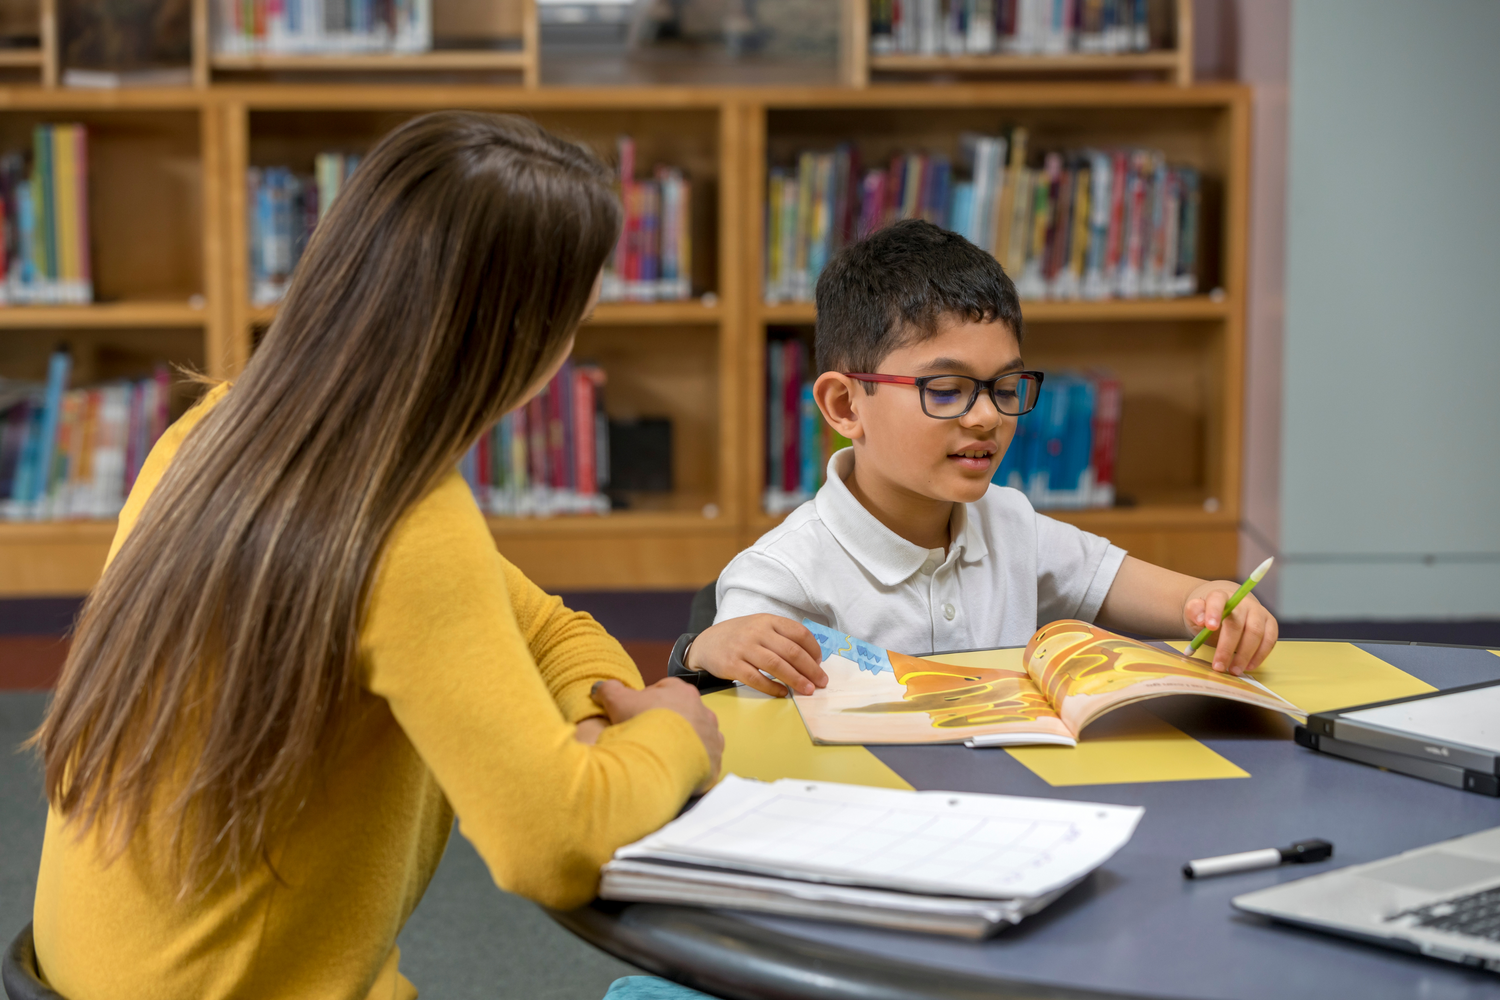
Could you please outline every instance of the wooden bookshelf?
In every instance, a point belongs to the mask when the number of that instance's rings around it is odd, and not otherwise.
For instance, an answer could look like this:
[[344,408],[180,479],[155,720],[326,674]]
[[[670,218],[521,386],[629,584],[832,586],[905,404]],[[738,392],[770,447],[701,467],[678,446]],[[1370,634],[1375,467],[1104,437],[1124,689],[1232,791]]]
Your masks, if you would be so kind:
[[[428,110],[457,107],[523,112],[612,158],[616,135],[632,134],[643,169],[657,162],[682,166],[693,179],[694,299],[682,302],[602,302],[576,339],[575,358],[600,362],[609,376],[603,397],[612,415],[667,416],[674,425],[674,492],[631,498],[631,507],[602,516],[488,519],[503,552],[545,587],[692,587],[711,579],[736,550],[741,527],[738,440],[740,325],[737,291],[726,276],[738,274],[739,236],[735,225],[740,197],[741,127],[737,105],[721,96],[650,89],[570,93],[445,86],[378,89],[251,88],[222,92],[229,176],[243,178],[249,165],[289,164],[305,171],[322,149],[361,151],[403,120]],[[273,321],[276,307],[253,307],[249,301],[245,190],[242,181],[228,190],[229,306],[233,359],[248,359],[255,329]]]
[[1071,78],[1169,81],[1185,86],[1193,81],[1193,24],[1191,0],[1154,0],[1153,6],[1164,8],[1171,25],[1171,47],[1142,52],[1107,54],[1072,52],[1043,55],[996,53],[966,54],[875,53],[871,47],[870,0],[840,0],[840,80],[848,86],[863,87],[874,81],[907,82],[923,79],[1062,79]]
[[746,544],[782,519],[764,512],[765,345],[770,336],[810,338],[816,308],[808,302],[763,303],[765,188],[768,162],[786,165],[803,149],[830,149],[840,141],[853,142],[865,164],[884,163],[892,154],[915,149],[955,152],[958,133],[1014,124],[1027,126],[1033,147],[1137,145],[1161,147],[1171,159],[1198,167],[1212,196],[1205,198],[1206,294],[1182,298],[1093,301],[1023,301],[1026,363],[1045,371],[1107,367],[1121,379],[1125,399],[1116,485],[1129,505],[1106,510],[1048,511],[1052,515],[1108,537],[1143,557],[1195,575],[1231,576],[1235,570],[1240,496],[1245,209],[1248,172],[1248,104],[1239,88],[1031,84],[889,87],[776,95],[749,106],[748,187],[754,196],[747,207],[746,299],[750,302],[744,367],[756,377],[745,394],[744,451],[756,463],[745,471]]
[[[610,376],[604,399],[620,415],[665,415],[673,419],[675,488],[604,516],[489,519],[500,550],[547,588],[693,588],[711,580],[733,554],[779,520],[762,513],[764,352],[767,333],[808,336],[816,315],[810,303],[762,302],[764,191],[768,158],[780,162],[794,150],[854,141],[869,160],[905,148],[949,149],[960,131],[1023,124],[1039,144],[1130,144],[1163,148],[1173,160],[1195,164],[1214,185],[1212,282],[1190,299],[1024,303],[1027,360],[1046,370],[1103,363],[1119,372],[1127,392],[1119,475],[1134,506],[1054,514],[1109,537],[1146,558],[1198,575],[1232,573],[1239,514],[1248,96],[1240,87],[1068,82],[850,88],[529,88],[422,82],[400,85],[224,83],[216,75],[207,87],[103,92],[29,86],[0,87],[0,151],[23,147],[37,122],[82,121],[90,126],[94,266],[100,303],[88,306],[0,308],[0,376],[37,379],[58,340],[74,345],[80,383],[132,374],[164,360],[230,378],[243,367],[276,308],[251,306],[248,276],[245,171],[251,165],[285,164],[306,171],[322,149],[360,152],[401,121],[428,110],[458,107],[518,112],[609,152],[617,134],[634,135],[642,168],[661,161],[686,167],[694,182],[694,298],[686,302],[603,302],[578,336],[577,357],[601,362]],[[0,523],[0,595],[82,593],[96,580],[114,530],[113,522]]]

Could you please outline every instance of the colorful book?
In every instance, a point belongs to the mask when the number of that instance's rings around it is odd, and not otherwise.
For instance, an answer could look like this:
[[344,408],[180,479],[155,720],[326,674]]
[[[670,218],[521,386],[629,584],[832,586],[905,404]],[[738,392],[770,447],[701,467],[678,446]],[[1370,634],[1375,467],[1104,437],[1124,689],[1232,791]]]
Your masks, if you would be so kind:
[[917,657],[886,650],[809,620],[802,621],[820,643],[828,685],[810,696],[792,696],[813,743],[874,745],[964,743],[971,746],[1050,745],[1075,746],[1092,722],[1119,707],[1159,697],[1188,694],[1214,697],[1282,712],[1298,720],[1306,713],[1252,678],[1214,671],[1210,662],[1075,620],[1056,621],[1038,630],[1025,647]]

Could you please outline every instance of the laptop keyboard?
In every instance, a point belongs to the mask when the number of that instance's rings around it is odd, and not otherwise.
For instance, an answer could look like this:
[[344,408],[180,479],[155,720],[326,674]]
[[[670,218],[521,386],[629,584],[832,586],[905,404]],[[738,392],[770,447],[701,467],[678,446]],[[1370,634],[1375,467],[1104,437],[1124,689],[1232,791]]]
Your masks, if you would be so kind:
[[1408,910],[1389,918],[1393,921],[1399,920],[1409,927],[1420,927],[1500,942],[1500,885],[1486,890]]

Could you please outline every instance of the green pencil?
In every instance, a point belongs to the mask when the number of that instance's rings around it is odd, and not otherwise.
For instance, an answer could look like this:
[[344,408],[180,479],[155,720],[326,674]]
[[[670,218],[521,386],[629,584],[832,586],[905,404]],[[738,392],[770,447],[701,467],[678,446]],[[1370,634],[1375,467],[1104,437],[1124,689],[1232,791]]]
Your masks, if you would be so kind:
[[[1222,612],[1221,621],[1229,616],[1241,601],[1263,578],[1274,561],[1273,557],[1267,559],[1255,569],[1249,577],[1234,593],[1227,602]],[[1210,629],[1204,627],[1192,641],[1187,650],[1187,654],[1191,655],[1204,643],[1211,633]]]

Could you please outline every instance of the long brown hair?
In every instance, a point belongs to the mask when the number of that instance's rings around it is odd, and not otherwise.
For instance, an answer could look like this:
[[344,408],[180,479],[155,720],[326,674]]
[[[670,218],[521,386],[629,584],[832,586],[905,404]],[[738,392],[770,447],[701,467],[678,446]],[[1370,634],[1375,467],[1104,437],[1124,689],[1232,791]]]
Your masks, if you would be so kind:
[[241,871],[301,806],[319,756],[336,736],[359,687],[355,657],[362,614],[383,545],[397,521],[498,417],[516,405],[569,344],[621,222],[608,171],[592,154],[519,117],[444,111],[415,119],[386,136],[363,161],[309,243],[276,320],[236,385],[189,434],[85,606],[50,710],[34,741],[44,757],[48,800],[80,833],[99,825],[113,854],[123,850],[148,810],[172,835],[183,891]]

